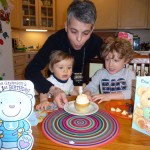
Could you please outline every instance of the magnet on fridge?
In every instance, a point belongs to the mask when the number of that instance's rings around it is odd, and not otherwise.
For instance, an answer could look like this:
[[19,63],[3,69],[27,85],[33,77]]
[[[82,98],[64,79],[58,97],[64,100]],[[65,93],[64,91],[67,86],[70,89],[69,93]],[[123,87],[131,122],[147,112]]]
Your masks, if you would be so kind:
[[6,40],[7,36],[9,39],[9,36],[7,32],[5,32],[4,31],[3,36]]
[[0,33],[4,32],[2,30],[1,20],[0,22]]
[[0,45],[3,45],[4,43],[3,39],[0,39]]
[[2,56],[2,52],[3,54],[2,50],[3,51],[0,47],[0,59]]

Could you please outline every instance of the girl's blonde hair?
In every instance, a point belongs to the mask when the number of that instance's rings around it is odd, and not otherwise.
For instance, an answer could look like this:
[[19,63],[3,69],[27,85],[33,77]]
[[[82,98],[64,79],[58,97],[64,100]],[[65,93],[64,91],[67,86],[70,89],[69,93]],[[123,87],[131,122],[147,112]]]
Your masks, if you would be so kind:
[[60,50],[56,50],[52,52],[49,59],[50,60],[49,63],[49,69],[53,68],[54,64],[55,64],[63,60],[67,59],[71,59],[73,62],[74,64],[74,57],[70,54]]
[[121,38],[118,38],[108,37],[105,41],[102,47],[102,51],[101,55],[102,59],[105,59],[108,54],[111,53],[112,53],[113,55],[114,51],[118,53],[121,56],[118,58],[122,59],[125,58],[125,61],[131,61],[133,59],[134,51],[131,44],[129,40]]

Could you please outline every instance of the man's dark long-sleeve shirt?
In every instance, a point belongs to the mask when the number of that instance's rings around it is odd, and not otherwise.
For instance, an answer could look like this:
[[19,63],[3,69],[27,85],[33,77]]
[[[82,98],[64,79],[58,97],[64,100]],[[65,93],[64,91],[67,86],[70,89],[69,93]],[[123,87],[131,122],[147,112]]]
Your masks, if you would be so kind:
[[88,41],[85,44],[81,49],[82,50],[74,50],[70,44],[65,29],[63,29],[50,36],[48,38],[43,46],[39,51],[34,58],[28,65],[26,69],[25,74],[26,79],[30,80],[34,83],[35,89],[39,92],[43,93],[47,93],[53,84],[46,80],[46,79],[42,74],[41,72],[49,62],[49,58],[52,51],[57,50],[61,50],[65,52],[71,53],[74,57],[75,61],[74,65],[73,72],[80,72],[82,71],[83,63],[83,52],[85,49],[84,71],[85,69],[85,64],[88,63],[89,63],[90,59],[94,57],[99,54],[101,47],[102,43],[102,39],[99,36],[92,34]]

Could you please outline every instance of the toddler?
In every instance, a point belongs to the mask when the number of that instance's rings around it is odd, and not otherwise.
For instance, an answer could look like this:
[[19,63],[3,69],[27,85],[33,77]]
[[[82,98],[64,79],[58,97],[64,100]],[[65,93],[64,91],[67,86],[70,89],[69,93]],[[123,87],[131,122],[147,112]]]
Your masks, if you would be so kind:
[[[74,59],[72,55],[68,53],[58,50],[54,51],[53,51],[50,56],[49,68],[52,74],[46,79],[49,81],[54,84],[54,85],[56,88],[60,88],[62,90],[67,94],[65,95],[77,95],[78,93],[74,88],[73,82],[71,78],[72,72],[74,61]],[[49,93],[44,93],[46,94],[40,93],[40,105],[39,103],[36,107],[37,110],[44,109],[46,109],[48,105],[49,107],[50,105],[50,104],[48,100],[49,96]]]

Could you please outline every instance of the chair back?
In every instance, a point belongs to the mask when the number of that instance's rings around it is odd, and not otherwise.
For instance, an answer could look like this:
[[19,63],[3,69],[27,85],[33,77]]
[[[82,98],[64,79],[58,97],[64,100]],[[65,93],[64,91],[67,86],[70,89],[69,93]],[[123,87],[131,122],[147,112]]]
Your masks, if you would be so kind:
[[[148,55],[143,55],[135,54],[135,56],[133,60],[128,64],[125,65],[126,68],[129,68],[130,67],[134,72],[137,77],[137,75],[140,76],[150,76],[150,54]],[[89,76],[90,68],[90,64],[87,64],[85,68],[85,73],[84,80],[85,78],[85,83],[88,84],[90,80],[91,80]],[[104,66],[104,62],[100,59],[98,58],[95,58],[91,59],[90,63],[98,63],[103,65],[101,66]]]
[[150,76],[150,57],[148,58],[134,58],[130,63],[125,65],[126,68],[130,68],[128,67],[132,68],[132,69],[137,77],[137,75],[142,76]]

